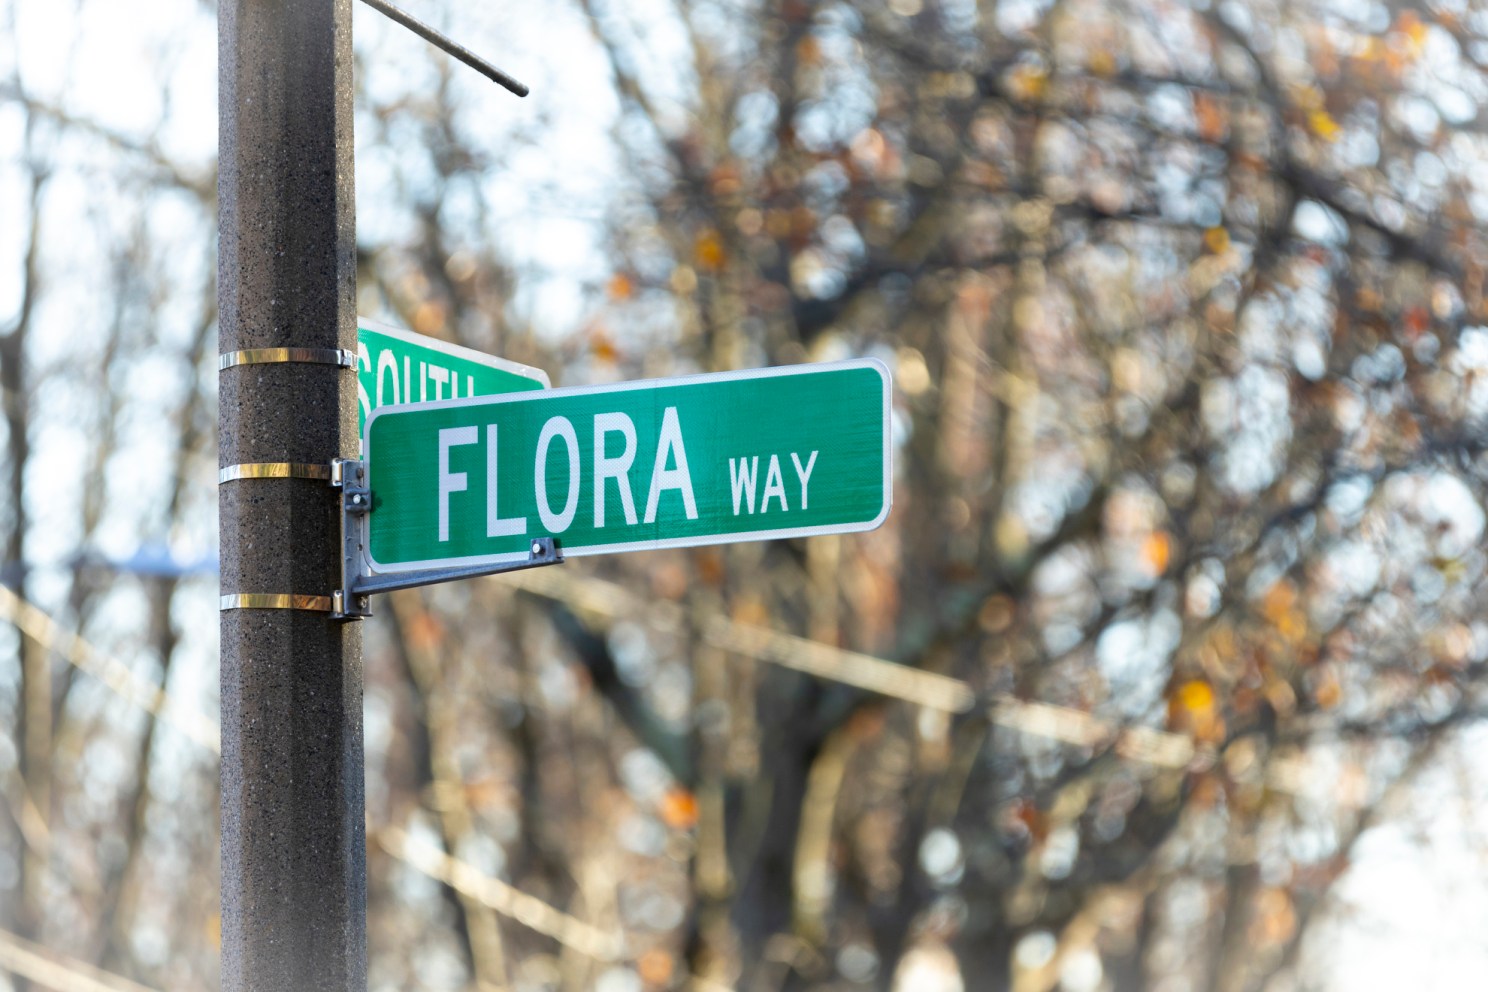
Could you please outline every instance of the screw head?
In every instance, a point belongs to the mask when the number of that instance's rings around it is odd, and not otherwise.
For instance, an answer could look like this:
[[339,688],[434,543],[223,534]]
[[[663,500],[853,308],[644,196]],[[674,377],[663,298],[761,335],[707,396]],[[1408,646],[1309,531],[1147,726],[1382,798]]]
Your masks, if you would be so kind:
[[352,499],[353,504],[360,505],[363,501],[363,497],[359,494],[355,494]]
[[540,556],[543,552],[543,545],[539,542],[533,541],[531,548],[531,554],[535,556]]

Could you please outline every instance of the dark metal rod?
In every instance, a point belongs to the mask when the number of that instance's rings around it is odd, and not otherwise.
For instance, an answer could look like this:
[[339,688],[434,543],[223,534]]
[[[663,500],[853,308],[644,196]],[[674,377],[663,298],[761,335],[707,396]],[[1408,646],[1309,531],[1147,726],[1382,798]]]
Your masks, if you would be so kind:
[[526,97],[529,93],[528,87],[456,42],[384,0],[362,0],[368,5],[393,20],[520,97]]

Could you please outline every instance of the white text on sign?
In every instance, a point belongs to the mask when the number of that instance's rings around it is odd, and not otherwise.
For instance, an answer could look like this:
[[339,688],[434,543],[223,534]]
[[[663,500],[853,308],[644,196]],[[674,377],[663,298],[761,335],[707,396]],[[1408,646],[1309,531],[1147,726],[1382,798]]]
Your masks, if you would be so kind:
[[[570,417],[556,416],[546,420],[537,439],[533,486],[537,508],[546,534],[563,534],[572,524],[578,509],[582,471],[577,432]],[[635,424],[627,414],[616,412],[593,416],[593,524],[598,529],[607,525],[606,498],[613,480],[625,525],[636,526],[638,521],[629,473],[636,457],[637,443]],[[676,407],[667,407],[663,413],[642,522],[649,524],[655,522],[663,494],[672,491],[679,493],[687,520],[698,518],[693,484]],[[468,490],[468,473],[450,470],[450,449],[479,442],[479,432],[475,426],[441,429],[438,433],[438,540],[450,541],[450,497]],[[520,536],[528,533],[526,516],[503,518],[500,514],[498,462],[499,436],[497,424],[486,424],[486,528],[488,537]],[[553,447],[560,442],[566,450],[569,471],[562,509],[554,510],[547,469]],[[622,443],[618,454],[609,454],[609,436],[618,433]]]
[[[738,517],[743,509],[754,515],[760,456],[753,456],[748,458],[729,458],[730,481],[733,499],[733,514]],[[779,455],[770,454],[759,511],[762,515],[769,511],[772,499],[779,500],[779,511],[790,511]],[[800,486],[800,510],[809,509],[808,485],[819,452],[812,450],[804,466],[797,451],[790,454]]]
[[[402,403],[436,401],[459,398],[462,394],[459,374],[453,370],[422,360],[416,362],[417,371],[414,375],[414,362],[406,355],[402,356],[401,381],[399,374],[398,355],[391,349],[383,349],[374,355],[365,343],[358,343],[358,364],[361,369],[376,370],[375,397],[369,395],[364,385],[358,384],[359,403],[365,416],[377,407]],[[474,392],[474,377],[467,374],[463,396],[471,396]],[[445,395],[445,388],[449,387],[449,396]]]

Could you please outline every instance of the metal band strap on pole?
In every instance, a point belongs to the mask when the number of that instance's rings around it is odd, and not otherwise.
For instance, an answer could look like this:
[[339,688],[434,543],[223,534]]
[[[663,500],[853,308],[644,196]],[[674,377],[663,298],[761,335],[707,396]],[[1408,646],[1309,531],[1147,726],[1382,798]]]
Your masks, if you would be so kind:
[[295,363],[332,365],[355,370],[357,361],[355,352],[343,349],[276,347],[247,349],[224,353],[219,356],[219,371],[243,365]]
[[[262,462],[230,465],[219,469],[219,485],[238,480],[278,479],[295,478],[319,481],[330,481],[332,474],[330,465],[284,462]],[[280,593],[237,593],[220,596],[220,611],[239,609],[287,609],[331,613],[334,605],[332,596],[323,595]],[[279,351],[288,349],[269,349]]]
[[294,478],[321,481],[331,481],[331,469],[329,465],[286,462],[264,462],[230,465],[219,469],[219,485],[238,480],[249,479],[275,479]]
[[563,558],[555,539],[548,537],[533,538],[526,561],[424,570],[375,576],[366,570],[363,549],[365,534],[361,524],[372,505],[371,493],[364,483],[365,466],[359,460],[338,458],[325,465],[289,462],[240,463],[219,468],[219,486],[233,481],[296,478],[329,482],[332,487],[341,489],[341,534],[343,555],[341,563],[341,587],[328,595],[285,593],[233,593],[220,595],[219,611],[246,609],[296,610],[329,613],[335,620],[357,620],[371,615],[367,602],[370,594],[514,571],[561,562]]
[[331,612],[333,605],[332,597],[321,595],[275,593],[239,593],[222,595],[220,599],[220,610],[243,609],[289,609],[313,612]]

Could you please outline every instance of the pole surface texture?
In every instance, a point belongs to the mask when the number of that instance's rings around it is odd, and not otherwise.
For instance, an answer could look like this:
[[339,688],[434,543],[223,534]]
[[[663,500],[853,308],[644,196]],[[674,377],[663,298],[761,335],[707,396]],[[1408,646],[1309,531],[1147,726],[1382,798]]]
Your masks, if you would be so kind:
[[[360,626],[299,609],[226,609],[221,615],[222,802],[222,989],[226,992],[366,992],[365,849]],[[221,0],[219,10],[220,78],[220,352],[283,348],[355,350],[355,231],[353,190],[351,0]],[[328,596],[339,584],[338,492],[321,480],[243,478],[219,486],[222,592]],[[265,461],[327,465],[334,456],[357,456],[355,370],[297,361],[234,365],[219,372],[221,466]]]

